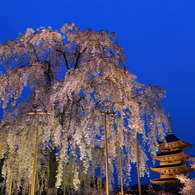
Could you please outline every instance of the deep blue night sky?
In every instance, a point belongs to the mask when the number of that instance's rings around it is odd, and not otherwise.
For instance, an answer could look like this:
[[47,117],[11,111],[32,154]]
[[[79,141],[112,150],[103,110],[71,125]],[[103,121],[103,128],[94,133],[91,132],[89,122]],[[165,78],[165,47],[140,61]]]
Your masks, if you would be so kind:
[[[52,26],[53,29],[59,29],[66,22],[73,22],[83,29],[90,27],[95,30],[100,30],[105,29],[116,33],[118,42],[124,49],[127,67],[137,76],[137,80],[143,83],[148,84],[160,85],[166,89],[167,93],[167,97],[164,101],[165,111],[171,110],[173,131],[177,137],[184,139],[184,141],[195,144],[194,133],[195,127],[194,123],[195,119],[195,40],[195,0],[144,0],[140,1],[134,0],[48,0],[6,0],[0,2],[0,42],[4,43],[8,39],[15,39],[19,32],[24,32],[26,28],[32,28],[36,29],[42,26]],[[194,148],[186,150],[189,154],[195,155],[195,145]]]

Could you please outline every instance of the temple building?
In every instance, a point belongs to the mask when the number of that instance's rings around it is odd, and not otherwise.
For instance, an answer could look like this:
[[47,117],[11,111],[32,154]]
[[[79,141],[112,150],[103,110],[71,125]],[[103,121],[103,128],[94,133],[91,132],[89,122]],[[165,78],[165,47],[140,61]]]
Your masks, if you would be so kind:
[[195,156],[188,155],[182,150],[188,148],[193,146],[193,145],[186,142],[181,139],[178,138],[173,134],[171,126],[171,121],[170,123],[170,129],[171,129],[170,133],[166,136],[164,140],[159,142],[159,147],[160,153],[155,156],[152,156],[152,158],[157,160],[160,161],[160,165],[155,167],[151,167],[151,170],[161,173],[160,178],[152,180],[150,181],[154,184],[162,185],[168,188],[176,186],[179,186],[180,183],[178,179],[174,177],[179,174],[184,174],[188,172],[194,171],[195,170],[183,161]]

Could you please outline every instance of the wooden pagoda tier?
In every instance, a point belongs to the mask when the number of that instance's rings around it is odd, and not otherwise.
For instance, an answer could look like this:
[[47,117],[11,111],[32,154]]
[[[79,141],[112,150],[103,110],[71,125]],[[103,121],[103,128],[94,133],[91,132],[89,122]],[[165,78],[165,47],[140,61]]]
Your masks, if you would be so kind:
[[159,150],[166,151],[170,151],[189,148],[193,146],[193,145],[183,141],[183,140],[176,137],[173,133],[169,133],[164,139],[165,140],[159,141]]
[[183,161],[195,156],[188,155],[181,149],[185,149],[193,146],[194,145],[185,142],[181,139],[177,138],[171,131],[163,140],[159,142],[159,147],[160,153],[155,156],[151,156],[152,158],[160,161],[160,165],[155,167],[151,167],[151,170],[161,173],[161,175],[159,179],[157,179],[151,180],[152,183],[166,186],[168,183],[168,185],[173,184],[179,184],[179,180],[178,180],[174,177],[179,174],[184,174],[188,172],[194,171],[194,169],[187,165],[187,164]]
[[179,183],[180,185],[180,181],[178,179],[174,178],[168,178],[162,179],[164,178],[158,178],[160,179],[155,179],[150,181],[154,184],[160,185],[164,185],[165,186],[167,184],[174,184],[172,185],[176,184],[178,185]]
[[193,156],[186,154],[185,151],[179,150],[174,150],[176,151],[165,152],[161,152],[155,156],[150,156],[154,159],[156,160],[163,161],[159,164],[161,165],[165,164],[162,162],[166,162],[166,164],[169,162],[175,161],[176,162],[181,163],[183,160],[188,159],[192,157],[193,157]]
[[151,170],[161,173],[166,174],[164,175],[161,175],[161,178],[165,178],[165,175],[168,176],[169,175],[168,179],[169,178],[174,176],[172,175],[182,174],[188,172],[193,171],[193,169],[185,163],[180,163],[182,164],[173,164],[161,165],[156,167],[152,167]]

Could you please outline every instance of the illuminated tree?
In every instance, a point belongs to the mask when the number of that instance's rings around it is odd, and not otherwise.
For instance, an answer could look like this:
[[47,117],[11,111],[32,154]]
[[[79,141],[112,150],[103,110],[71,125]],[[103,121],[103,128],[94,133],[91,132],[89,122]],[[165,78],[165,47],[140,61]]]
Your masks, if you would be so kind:
[[[22,186],[23,191],[28,191],[32,176],[35,141],[35,129],[39,127],[38,144],[38,159],[36,172],[38,176],[37,190],[49,189],[72,182],[75,188],[79,188],[81,177],[87,174],[93,176],[96,165],[101,166],[104,170],[103,155],[97,155],[104,152],[104,135],[103,126],[104,122],[103,113],[116,113],[107,117],[109,159],[110,165],[113,161],[119,170],[119,148],[122,154],[122,162],[124,178],[128,179],[131,170],[130,163],[136,161],[135,157],[136,133],[142,135],[142,142],[149,145],[149,150],[154,154],[157,145],[156,138],[163,138],[167,122],[160,100],[166,95],[163,88],[151,85],[146,86],[136,81],[136,77],[126,68],[124,62],[125,58],[121,47],[116,41],[115,34],[107,31],[94,31],[90,28],[83,31],[74,24],[64,24],[60,31],[42,27],[36,31],[28,29],[15,40],[10,40],[0,46],[0,61],[1,67],[0,84],[0,97],[4,114],[1,125],[2,141],[2,147],[1,158],[5,158],[3,171],[7,189],[11,188],[17,190]],[[146,158],[144,149],[139,145],[141,174],[145,173],[145,164]],[[70,180],[67,174],[71,169],[73,173]],[[110,167],[110,172],[113,173],[114,167]],[[55,181],[55,170],[58,170]],[[145,129],[147,124],[147,133]]]
[[[181,174],[183,175],[177,175],[177,180],[178,178],[183,185],[184,185],[183,188],[182,187],[180,193],[184,195],[190,195],[195,193],[195,181],[194,177],[193,179],[188,176]],[[193,162],[191,166],[194,170],[195,168],[195,158],[190,158],[189,160]]]

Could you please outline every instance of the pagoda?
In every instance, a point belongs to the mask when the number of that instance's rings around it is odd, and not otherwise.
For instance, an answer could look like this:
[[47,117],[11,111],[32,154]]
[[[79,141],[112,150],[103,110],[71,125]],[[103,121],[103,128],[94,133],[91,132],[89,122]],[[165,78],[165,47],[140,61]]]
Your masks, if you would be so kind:
[[179,174],[184,174],[188,172],[194,171],[194,169],[189,166],[184,161],[194,156],[189,155],[184,152],[183,149],[189,148],[193,146],[193,145],[186,142],[181,139],[178,138],[173,134],[171,124],[170,116],[169,115],[170,130],[169,134],[165,137],[163,141],[159,141],[158,143],[159,143],[158,149],[160,150],[160,153],[155,156],[151,156],[152,158],[157,160],[160,161],[160,165],[155,167],[151,167],[151,170],[161,173],[160,178],[158,179],[151,180],[151,183],[165,186],[167,188],[178,186],[180,184],[179,180],[174,177]]

